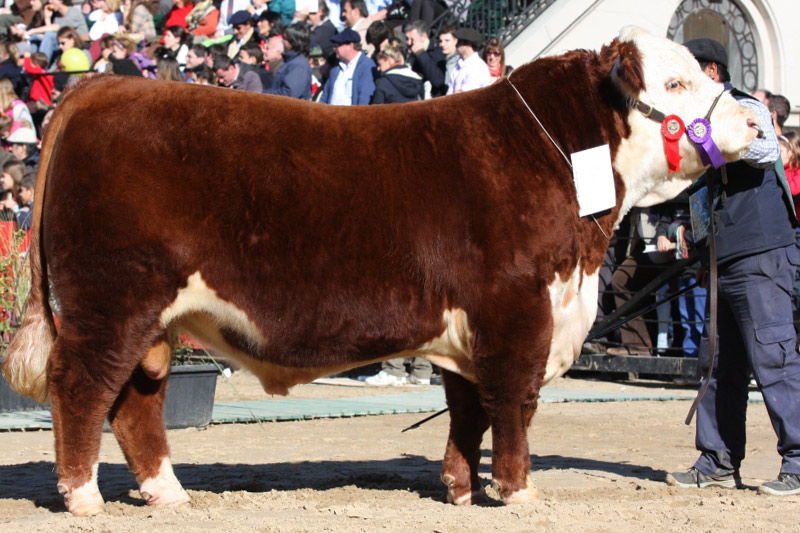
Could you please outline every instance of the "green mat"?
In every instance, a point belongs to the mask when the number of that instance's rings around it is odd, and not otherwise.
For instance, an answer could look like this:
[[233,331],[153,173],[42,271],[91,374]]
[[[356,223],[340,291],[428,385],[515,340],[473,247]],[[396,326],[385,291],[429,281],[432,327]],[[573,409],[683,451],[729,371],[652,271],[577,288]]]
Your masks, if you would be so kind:
[[[390,414],[434,412],[446,407],[443,388],[432,388],[418,392],[333,399],[288,399],[240,402],[219,402],[214,404],[212,423],[228,423],[262,421],[306,420],[320,418],[333,418]],[[692,400],[694,396],[684,396],[655,391],[651,393],[632,393],[608,391],[594,391],[552,388],[543,388],[540,401],[546,403],[571,402],[603,402]],[[0,413],[0,431],[52,429],[52,420],[49,410]],[[759,391],[750,391],[750,401],[757,402],[764,401]]]

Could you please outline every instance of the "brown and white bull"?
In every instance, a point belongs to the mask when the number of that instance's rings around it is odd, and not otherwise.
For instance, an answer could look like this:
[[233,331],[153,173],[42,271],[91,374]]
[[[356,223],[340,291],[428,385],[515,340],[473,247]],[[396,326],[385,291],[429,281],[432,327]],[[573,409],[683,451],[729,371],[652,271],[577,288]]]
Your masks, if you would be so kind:
[[[506,79],[482,90],[407,105],[345,108],[219,89],[110,76],[88,80],[64,98],[45,136],[37,187],[30,261],[34,283],[23,326],[14,339],[3,371],[15,390],[52,403],[58,482],[68,510],[78,515],[101,512],[103,501],[96,484],[102,423],[107,417],[148,504],[179,505],[189,500],[171,468],[162,412],[168,370],[170,337],[177,331],[187,332],[257,375],[268,393],[286,394],[294,384],[400,354],[425,357],[442,367],[451,422],[441,476],[451,503],[469,504],[481,495],[478,468],[482,435],[492,427],[492,481],[504,503],[534,499],[526,430],[536,409],[540,386],[569,369],[596,314],[597,273],[614,227],[631,207],[671,198],[702,172],[703,164],[685,135],[680,142],[682,172],[669,175],[659,125],[631,107],[638,99],[686,121],[703,116],[723,87],[708,80],[685,48],[631,27],[600,51],[573,51],[523,66]],[[555,144],[567,154],[609,143],[617,195],[616,207],[596,218],[580,217],[572,173]],[[728,161],[741,157],[754,137],[753,116],[726,94],[711,115],[715,141]],[[57,332],[48,300],[48,274],[60,308]]]

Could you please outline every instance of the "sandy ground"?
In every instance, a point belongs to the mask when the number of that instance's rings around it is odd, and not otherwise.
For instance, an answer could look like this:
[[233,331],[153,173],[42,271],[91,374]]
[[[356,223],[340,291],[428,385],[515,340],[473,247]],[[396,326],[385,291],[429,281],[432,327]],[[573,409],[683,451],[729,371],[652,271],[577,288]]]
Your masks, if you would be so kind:
[[[664,485],[665,472],[689,467],[695,458],[693,428],[683,425],[689,401],[654,402],[541,404],[529,433],[534,477],[541,495],[538,502],[506,507],[492,503],[480,506],[456,507],[444,503],[444,488],[438,479],[448,426],[445,415],[411,432],[399,432],[423,415],[400,415],[259,424],[216,425],[204,430],[176,430],[169,433],[176,473],[193,499],[190,507],[175,510],[144,507],[112,434],[104,434],[99,477],[107,513],[93,518],[75,518],[66,513],[56,492],[51,431],[0,433],[0,531],[184,532],[229,531],[299,532],[312,531],[374,532],[594,531],[598,532],[681,531],[799,531],[798,496],[780,498],[757,495],[756,485],[775,477],[779,467],[775,438],[762,403],[751,405],[748,427],[748,459],[742,469],[746,490],[676,489]],[[418,390],[413,388],[377,388],[306,385],[293,390],[294,397],[336,397]],[[237,393],[221,381],[217,396],[219,400],[268,399],[249,375],[233,374]],[[603,390],[654,391],[662,385],[561,379],[554,386]],[[490,483],[490,434],[484,440],[483,478]],[[690,389],[671,389],[667,392],[693,395]]]

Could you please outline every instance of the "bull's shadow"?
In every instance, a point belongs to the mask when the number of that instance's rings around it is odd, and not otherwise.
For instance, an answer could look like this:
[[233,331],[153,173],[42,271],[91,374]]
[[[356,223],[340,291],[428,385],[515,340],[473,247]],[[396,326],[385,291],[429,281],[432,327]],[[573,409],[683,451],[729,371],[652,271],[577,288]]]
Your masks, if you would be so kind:
[[[321,461],[292,463],[238,464],[176,464],[173,470],[185,489],[206,491],[219,494],[228,491],[267,492],[272,490],[289,491],[302,489],[327,490],[349,486],[390,491],[398,490],[414,492],[421,498],[445,502],[445,488],[438,480],[441,469],[441,462],[414,455],[405,455],[394,459],[371,461]],[[0,499],[16,499],[32,501],[36,505],[58,513],[64,510],[63,501],[56,491],[57,478],[53,462],[38,461],[14,465],[0,465]],[[554,455],[540,456],[532,455],[534,478],[537,471],[575,469],[609,473],[645,480],[663,480],[666,472],[639,465]],[[126,465],[119,463],[101,463],[98,472],[100,490],[106,500],[144,506],[143,501],[130,495],[137,486]],[[489,461],[484,460],[481,466],[481,474],[490,474]],[[484,457],[490,457],[490,451],[483,450]],[[488,501],[485,505],[497,505]]]

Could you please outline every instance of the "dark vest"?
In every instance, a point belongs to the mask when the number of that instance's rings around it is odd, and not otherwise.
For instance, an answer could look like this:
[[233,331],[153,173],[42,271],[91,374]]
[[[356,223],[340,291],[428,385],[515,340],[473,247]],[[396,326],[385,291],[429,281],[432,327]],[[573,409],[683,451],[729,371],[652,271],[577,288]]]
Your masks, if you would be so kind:
[[716,241],[718,262],[722,263],[738,258],[794,244],[795,240],[794,223],[784,200],[784,193],[774,169],[760,169],[752,167],[742,161],[726,165],[728,182],[723,188],[725,196],[722,211],[718,215]]

